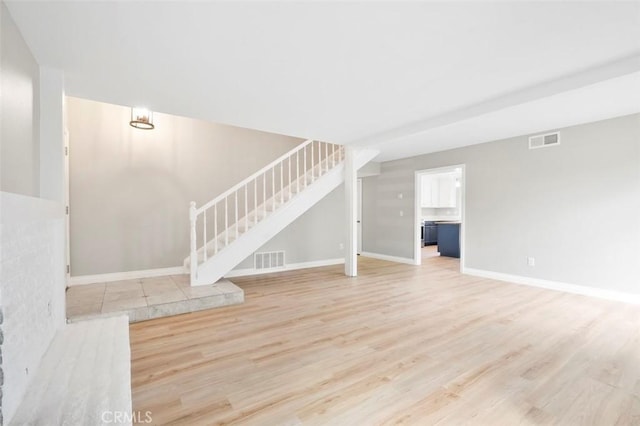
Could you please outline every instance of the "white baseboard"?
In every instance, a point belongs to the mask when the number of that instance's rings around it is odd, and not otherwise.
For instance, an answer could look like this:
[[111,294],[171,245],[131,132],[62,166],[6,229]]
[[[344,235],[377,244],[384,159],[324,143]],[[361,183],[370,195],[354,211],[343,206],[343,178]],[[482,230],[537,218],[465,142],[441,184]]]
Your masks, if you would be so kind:
[[249,268],[233,270],[223,276],[226,278],[240,277],[244,276],[265,274],[279,272],[326,266],[330,266],[344,263],[344,258],[339,258],[337,259],[329,259],[316,261],[304,262],[288,264],[280,268],[272,268],[264,270],[261,270],[253,268]]
[[369,252],[361,252],[361,256],[366,257],[383,260],[400,263],[408,264],[413,265],[417,265],[414,259],[410,258],[399,257]]
[[489,271],[471,268],[464,268],[462,273],[475,276],[503,281],[516,284],[525,285],[553,290],[603,299],[635,304],[640,304],[640,294],[634,294],[598,288],[540,279]]
[[83,285],[95,283],[109,282],[133,279],[149,278],[161,276],[185,274],[185,269],[182,265],[177,267],[173,267],[156,269],[121,272],[101,274],[94,275],[74,276],[70,278],[69,286]]
[[[71,277],[69,285],[74,286],[98,283],[135,279],[147,278],[171,275],[179,275],[187,273],[182,265],[178,267],[173,267],[157,269],[122,272],[92,275],[79,276]],[[289,264],[282,268],[262,270],[250,268],[234,270],[225,275],[225,278],[238,277],[251,275],[255,275],[317,267],[328,266],[345,263],[342,257],[337,259],[330,259]]]

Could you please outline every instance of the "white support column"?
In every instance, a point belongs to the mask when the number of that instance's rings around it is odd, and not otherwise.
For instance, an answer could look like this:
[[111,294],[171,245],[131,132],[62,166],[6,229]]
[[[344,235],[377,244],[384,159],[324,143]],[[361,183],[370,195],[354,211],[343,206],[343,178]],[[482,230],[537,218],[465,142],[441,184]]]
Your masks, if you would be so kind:
[[66,144],[69,138],[65,136],[66,120],[64,81],[63,71],[41,66],[39,80],[39,160],[40,198],[56,201],[60,209],[65,215],[61,222],[61,238],[56,241],[56,247],[53,251],[57,256],[53,259],[56,264],[56,283],[55,300],[51,301],[51,315],[58,327],[63,327],[66,322],[66,313],[65,290],[69,283],[71,258],[70,251],[69,191],[68,160]]
[[346,205],[345,213],[346,219],[345,228],[346,232],[345,237],[345,275],[353,277],[357,276],[357,228],[356,224],[357,218],[357,171],[355,165],[355,157],[356,151],[353,147],[345,146],[345,207]]

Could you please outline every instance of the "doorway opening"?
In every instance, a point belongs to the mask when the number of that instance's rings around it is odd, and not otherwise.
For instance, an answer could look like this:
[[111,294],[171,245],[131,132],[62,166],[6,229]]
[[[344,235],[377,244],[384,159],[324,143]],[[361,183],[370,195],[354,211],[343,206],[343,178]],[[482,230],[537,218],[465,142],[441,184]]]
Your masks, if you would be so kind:
[[414,262],[417,266],[422,264],[423,259],[437,257],[460,258],[460,271],[464,264],[465,184],[465,164],[415,171],[415,195],[414,252]]

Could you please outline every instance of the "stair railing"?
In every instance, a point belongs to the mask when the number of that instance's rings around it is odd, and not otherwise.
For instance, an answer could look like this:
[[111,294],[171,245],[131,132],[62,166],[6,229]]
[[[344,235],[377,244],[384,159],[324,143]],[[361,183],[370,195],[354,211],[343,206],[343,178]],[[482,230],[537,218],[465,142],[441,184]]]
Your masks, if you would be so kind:
[[[213,256],[249,229],[254,226],[310,184],[344,160],[344,146],[320,141],[307,140],[234,186],[197,209],[195,201],[190,203],[190,269],[192,277],[196,276],[198,265],[207,261],[210,249]],[[213,226],[213,241],[208,241],[207,218]],[[198,255],[198,234],[202,234],[202,260]]]

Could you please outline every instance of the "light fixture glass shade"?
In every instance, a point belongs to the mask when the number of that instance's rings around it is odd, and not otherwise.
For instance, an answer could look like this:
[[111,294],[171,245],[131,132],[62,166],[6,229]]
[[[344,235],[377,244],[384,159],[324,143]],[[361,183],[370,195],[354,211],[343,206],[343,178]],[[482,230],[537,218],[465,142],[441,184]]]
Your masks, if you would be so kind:
[[132,107],[131,112],[131,118],[130,125],[135,128],[149,130],[154,129],[153,118],[153,113],[149,110],[145,108],[136,107]]

